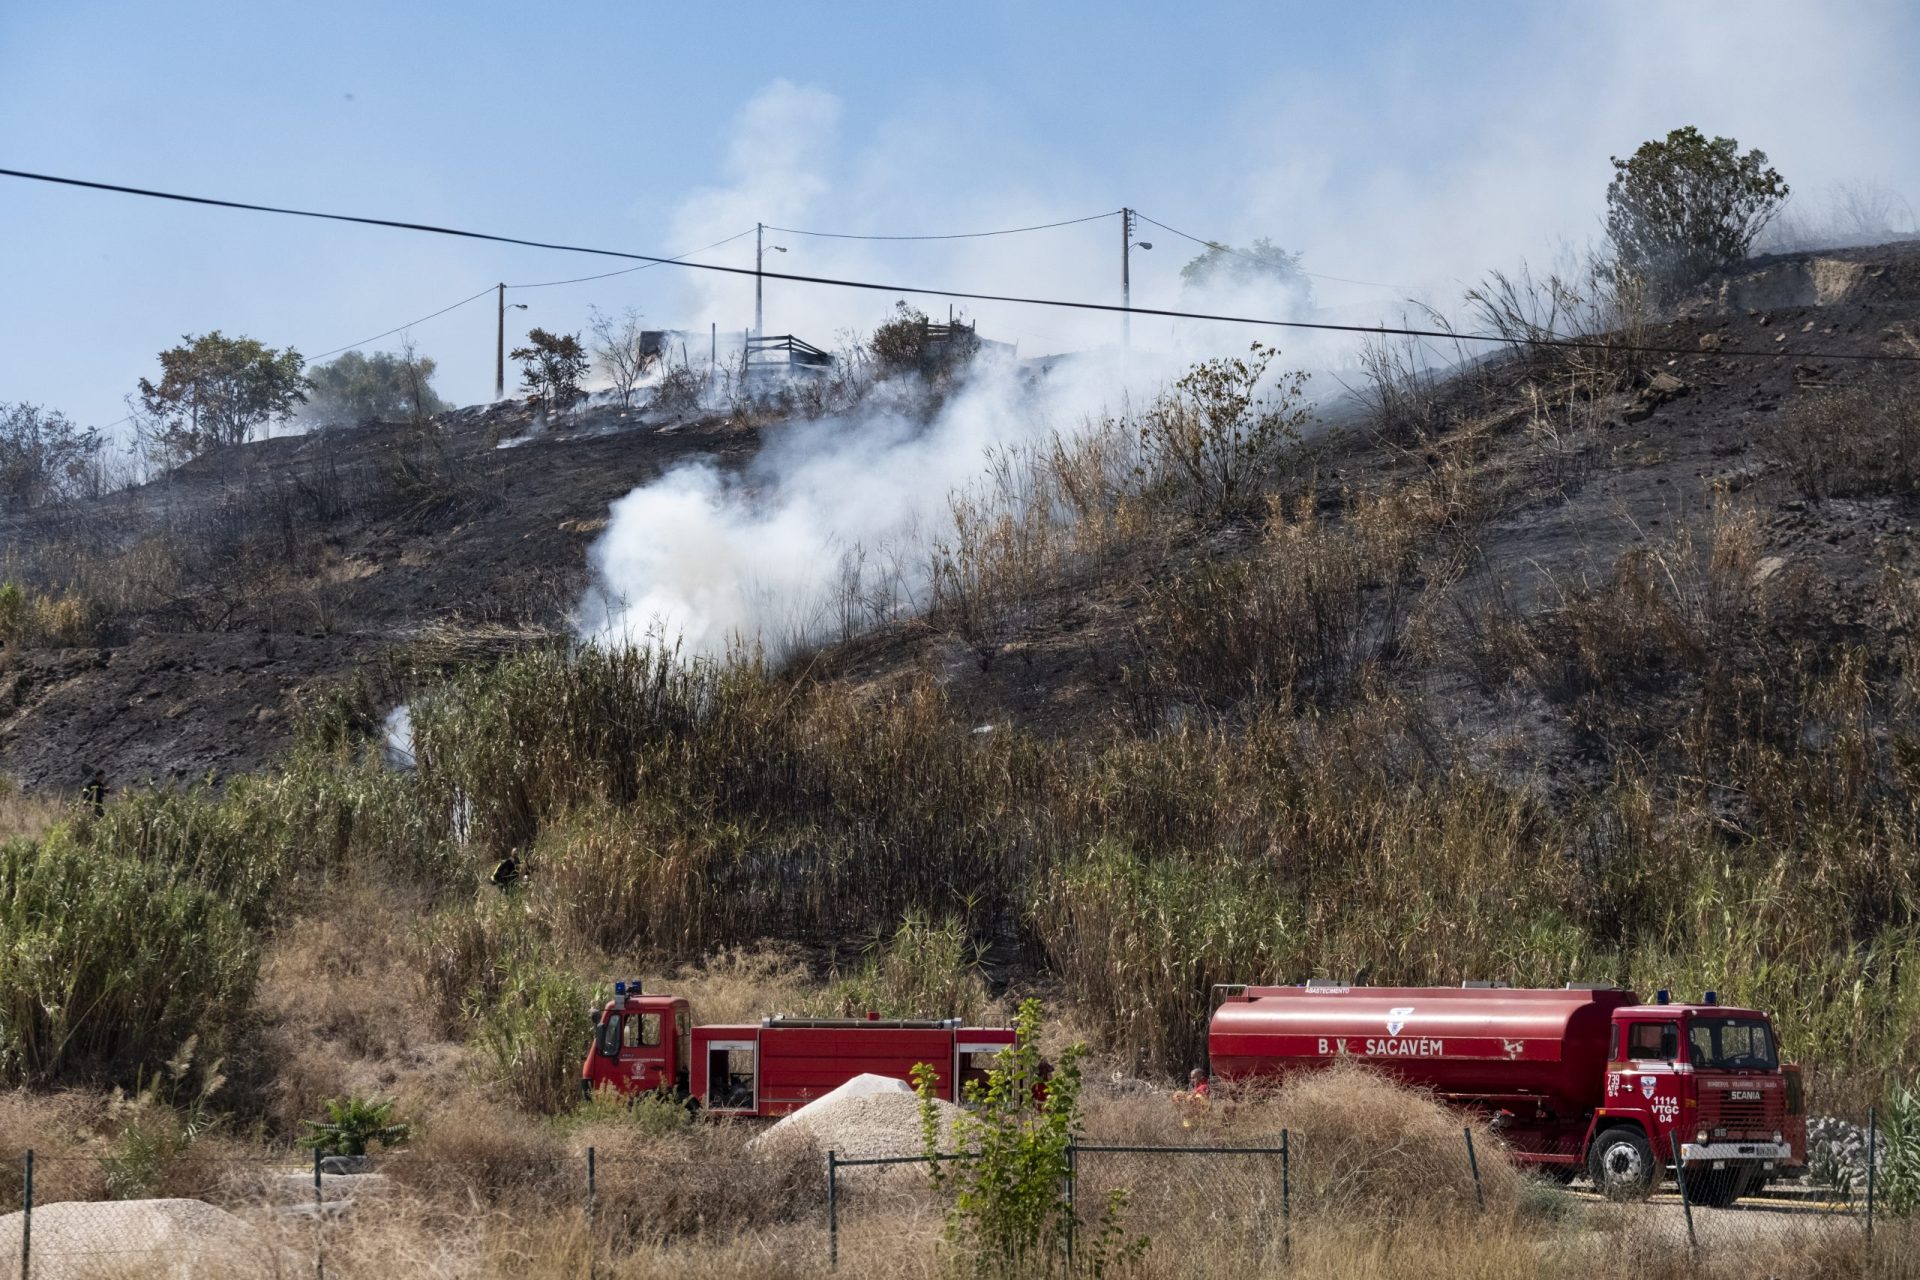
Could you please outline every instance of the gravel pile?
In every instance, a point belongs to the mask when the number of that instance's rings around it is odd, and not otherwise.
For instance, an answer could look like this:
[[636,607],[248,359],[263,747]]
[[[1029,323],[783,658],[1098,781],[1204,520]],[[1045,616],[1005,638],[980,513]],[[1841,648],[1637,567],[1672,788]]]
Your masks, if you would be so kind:
[[[234,1215],[197,1200],[165,1199],[115,1202],[62,1202],[35,1207],[32,1218],[32,1277],[36,1280],[98,1280],[135,1275],[147,1280],[213,1276],[273,1275],[275,1259],[255,1229]],[[23,1213],[0,1216],[0,1258],[19,1259]]]
[[[920,1155],[924,1149],[920,1100],[903,1087],[879,1091],[830,1094],[787,1116],[753,1141],[756,1148],[766,1149],[792,1142],[808,1142],[821,1152],[832,1150],[841,1158],[866,1158]],[[942,1148],[950,1151],[953,1119],[962,1112],[956,1105],[937,1099],[934,1104],[941,1116]]]

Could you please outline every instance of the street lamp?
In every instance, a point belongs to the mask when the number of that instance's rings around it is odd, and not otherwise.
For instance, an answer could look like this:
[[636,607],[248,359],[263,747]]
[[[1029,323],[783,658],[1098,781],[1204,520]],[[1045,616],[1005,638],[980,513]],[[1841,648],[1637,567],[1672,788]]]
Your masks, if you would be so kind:
[[526,310],[528,304],[504,304],[504,283],[499,283],[497,287],[496,372],[495,401],[504,398],[504,312],[510,305],[514,309]]
[[1152,250],[1151,242],[1133,240],[1136,214],[1129,208],[1122,208],[1123,251],[1122,258],[1123,319],[1123,348],[1130,347],[1130,252],[1133,248]]
[[755,270],[756,304],[754,334],[757,338],[763,334],[763,283],[762,276],[764,252],[768,249],[783,253],[788,252],[784,246],[763,244],[764,224],[756,223],[756,266]]

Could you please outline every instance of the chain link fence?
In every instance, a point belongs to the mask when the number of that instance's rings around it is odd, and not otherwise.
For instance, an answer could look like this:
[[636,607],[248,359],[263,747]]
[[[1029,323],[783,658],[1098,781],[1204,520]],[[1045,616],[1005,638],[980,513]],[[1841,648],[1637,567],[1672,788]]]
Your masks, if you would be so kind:
[[[399,1152],[364,1161],[219,1156],[8,1156],[0,1167],[0,1280],[142,1280],[149,1277],[387,1277],[395,1274],[616,1276],[636,1255],[749,1237],[778,1252],[789,1273],[887,1274],[924,1270],[941,1246],[953,1195],[934,1186],[923,1156],[848,1161],[803,1149],[754,1154],[736,1148],[706,1156],[691,1154],[443,1160]],[[1907,1217],[1889,1217],[1870,1177],[1848,1188],[1784,1182],[1711,1208],[1670,1174],[1647,1200],[1609,1201],[1585,1181],[1517,1175],[1507,1161],[1473,1148],[1473,1132],[1463,1128],[1456,1158],[1405,1185],[1379,1186],[1378,1163],[1283,1132],[1254,1144],[1154,1146],[1084,1141],[1071,1148],[1065,1193],[1075,1208],[1075,1228],[1062,1244],[1061,1272],[1076,1275],[1097,1260],[1111,1193],[1124,1193],[1107,1244],[1145,1238],[1140,1273],[1153,1276],[1318,1274],[1391,1249],[1515,1251],[1516,1274],[1659,1274],[1663,1269],[1734,1275],[1829,1274],[1920,1275],[1920,1235]]]

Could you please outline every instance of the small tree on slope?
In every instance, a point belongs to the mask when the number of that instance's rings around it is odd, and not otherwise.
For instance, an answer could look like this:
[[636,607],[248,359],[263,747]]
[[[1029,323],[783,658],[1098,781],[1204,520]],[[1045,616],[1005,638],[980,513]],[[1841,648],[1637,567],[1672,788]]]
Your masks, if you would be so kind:
[[1670,132],[1665,139],[1644,142],[1629,159],[1612,158],[1615,174],[1607,192],[1607,231],[1621,266],[1646,280],[1656,297],[1664,299],[1747,257],[1756,237],[1778,213],[1791,190],[1758,149],[1740,155],[1736,140],[1719,136],[1709,140],[1690,125]]

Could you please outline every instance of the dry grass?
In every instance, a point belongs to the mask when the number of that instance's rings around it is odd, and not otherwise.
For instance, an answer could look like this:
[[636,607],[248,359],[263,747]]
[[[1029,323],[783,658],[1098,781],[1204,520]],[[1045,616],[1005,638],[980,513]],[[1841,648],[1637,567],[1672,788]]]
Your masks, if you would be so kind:
[[1761,436],[1761,444],[1786,471],[1795,488],[1808,500],[1912,493],[1920,476],[1920,389],[1907,380],[1886,376],[1858,385],[1806,394],[1770,423]]
[[54,825],[74,812],[71,801],[42,791],[31,794],[24,793],[5,780],[0,778],[0,843],[17,838],[38,838]]

